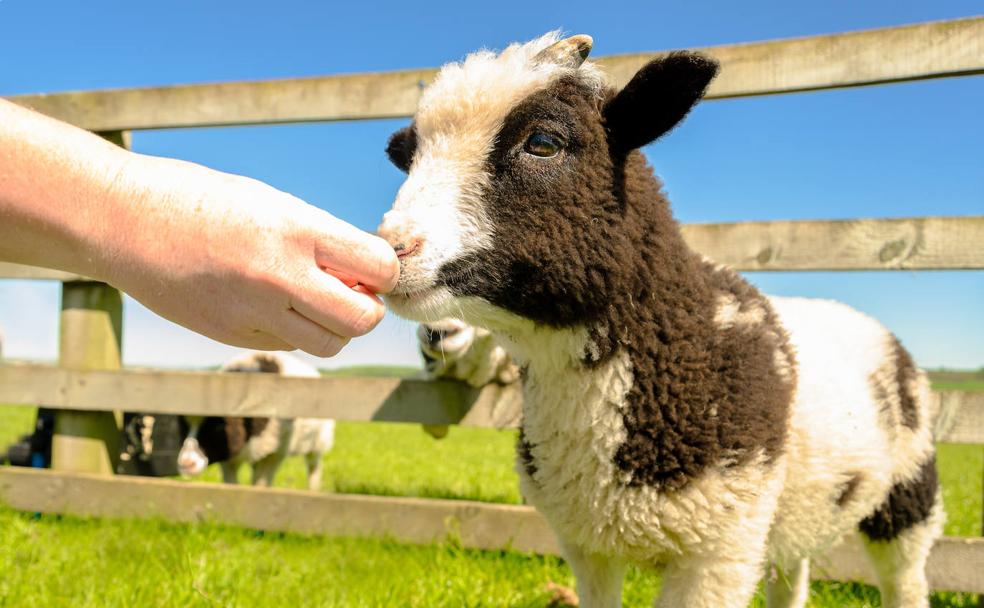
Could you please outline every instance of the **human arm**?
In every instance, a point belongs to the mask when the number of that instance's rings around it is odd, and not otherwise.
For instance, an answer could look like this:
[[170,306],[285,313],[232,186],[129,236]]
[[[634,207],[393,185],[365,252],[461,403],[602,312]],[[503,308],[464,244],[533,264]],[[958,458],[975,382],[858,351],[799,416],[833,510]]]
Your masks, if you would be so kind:
[[301,349],[319,356],[332,356],[352,337],[369,332],[382,318],[384,308],[375,294],[391,290],[399,273],[396,256],[388,244],[298,199],[252,179],[218,172],[192,163],[131,153],[87,132],[0,100],[0,259],[79,273],[117,286],[162,316],[207,336],[237,346],[264,349]]

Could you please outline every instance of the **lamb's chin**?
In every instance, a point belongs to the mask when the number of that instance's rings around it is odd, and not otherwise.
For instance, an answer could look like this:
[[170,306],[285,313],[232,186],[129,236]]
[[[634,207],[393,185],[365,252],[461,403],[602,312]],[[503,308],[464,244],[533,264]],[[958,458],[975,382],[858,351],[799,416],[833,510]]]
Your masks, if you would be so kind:
[[405,293],[392,292],[383,296],[384,301],[388,308],[399,316],[412,321],[423,323],[434,323],[451,315],[453,296],[447,288],[442,286],[434,286],[420,291]]

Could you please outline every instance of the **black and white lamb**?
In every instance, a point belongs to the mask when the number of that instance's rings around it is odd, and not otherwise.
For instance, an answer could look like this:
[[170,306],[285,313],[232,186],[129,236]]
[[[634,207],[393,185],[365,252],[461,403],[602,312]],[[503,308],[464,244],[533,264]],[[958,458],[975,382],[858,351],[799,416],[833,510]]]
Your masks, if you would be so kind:
[[393,135],[387,153],[408,176],[379,229],[401,257],[401,279],[386,301],[399,315],[425,323],[451,316],[490,330],[524,367],[524,417],[517,461],[524,495],[549,521],[575,574],[582,607],[618,606],[626,563],[665,567],[659,607],[746,607],[769,563],[778,571],[765,581],[769,606],[803,606],[808,594],[808,558],[858,529],[874,562],[885,606],[927,606],[926,559],[944,519],[935,468],[928,381],[895,337],[876,321],[836,301],[765,297],[733,270],[711,263],[686,245],[659,183],[639,149],[674,128],[697,102],[718,69],[714,60],[680,51],[645,64],[619,92],[587,58],[592,42],[586,35],[561,40],[550,34],[496,54],[482,51],[444,67],[423,94],[412,125]]
[[[335,421],[330,419],[301,418],[223,417],[205,417],[185,416],[188,430],[178,456],[178,468],[183,475],[194,476],[201,474],[210,463],[220,462],[224,482],[237,484],[237,472],[245,462],[252,466],[252,484],[259,486],[270,486],[279,467],[287,456],[304,456],[309,490],[320,490],[323,470],[323,456],[333,448]],[[251,352],[230,360],[220,368],[225,372],[272,373],[293,377],[320,377],[318,370],[303,361],[286,353],[276,352]]]

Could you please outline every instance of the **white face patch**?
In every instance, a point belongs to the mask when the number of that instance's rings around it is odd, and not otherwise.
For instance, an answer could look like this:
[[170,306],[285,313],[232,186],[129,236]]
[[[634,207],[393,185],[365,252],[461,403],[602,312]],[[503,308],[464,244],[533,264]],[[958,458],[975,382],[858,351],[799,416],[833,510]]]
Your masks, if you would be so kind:
[[513,44],[498,54],[484,50],[470,55],[462,62],[445,65],[423,95],[414,122],[417,145],[408,177],[379,228],[379,233],[392,243],[419,244],[418,251],[401,259],[401,275],[396,290],[386,297],[387,304],[399,315],[422,322],[433,322],[447,316],[459,316],[453,296],[446,288],[435,285],[440,268],[446,263],[474,251],[491,246],[492,233],[482,197],[489,185],[486,163],[506,116],[519,102],[564,75],[576,70],[581,78],[602,83],[601,73],[591,63],[575,68],[534,60],[541,51],[559,40],[558,32],[552,32],[525,44]]
[[[453,360],[462,356],[472,345],[479,331],[486,336],[488,331],[477,329],[457,319],[445,319],[438,322],[419,326],[417,334],[418,340],[421,350],[430,356],[439,359],[449,358]],[[439,332],[439,338],[434,332]]]
[[178,455],[178,466],[179,470],[182,475],[191,477],[200,475],[204,471],[208,464],[208,459],[202,451],[196,438],[192,437],[187,437],[183,443]]

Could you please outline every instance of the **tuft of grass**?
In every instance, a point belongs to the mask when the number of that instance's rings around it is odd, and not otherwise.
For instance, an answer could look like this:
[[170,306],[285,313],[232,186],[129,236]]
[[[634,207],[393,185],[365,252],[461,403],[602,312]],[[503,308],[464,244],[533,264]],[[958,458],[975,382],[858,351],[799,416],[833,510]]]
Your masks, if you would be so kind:
[[4,452],[9,445],[17,440],[23,435],[32,432],[34,428],[37,408],[32,407],[9,405],[0,405],[0,453]]

